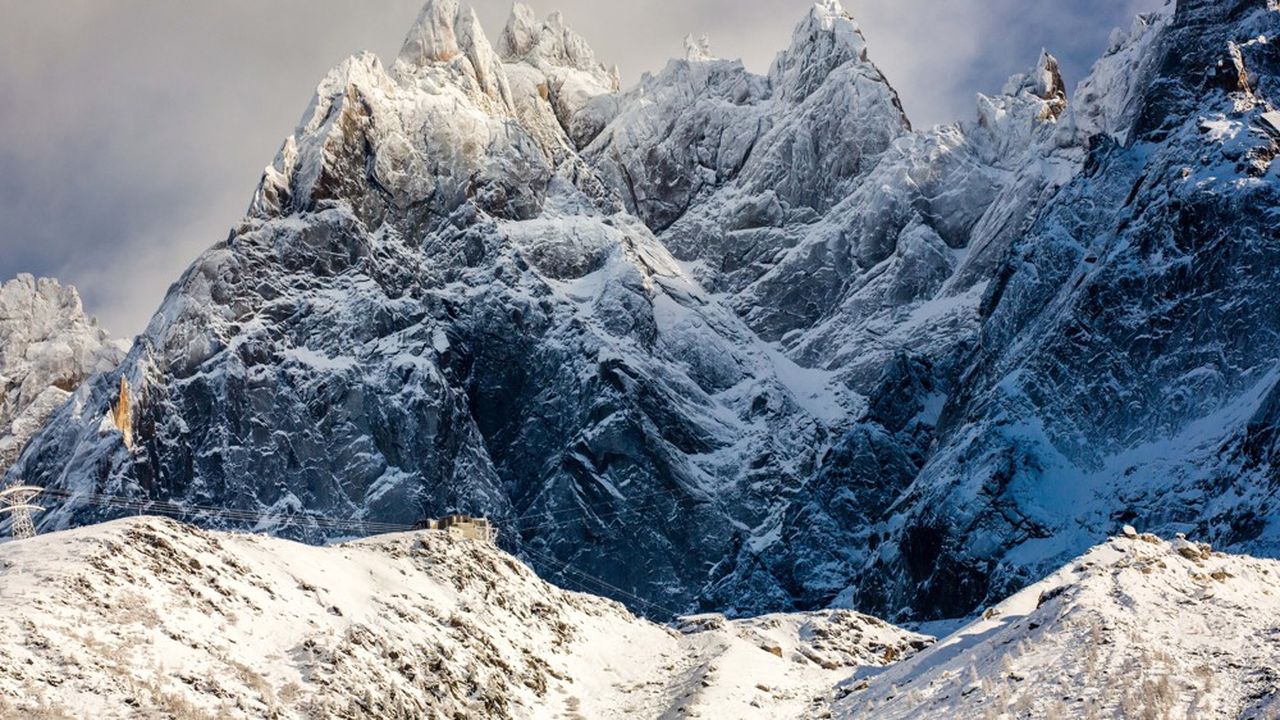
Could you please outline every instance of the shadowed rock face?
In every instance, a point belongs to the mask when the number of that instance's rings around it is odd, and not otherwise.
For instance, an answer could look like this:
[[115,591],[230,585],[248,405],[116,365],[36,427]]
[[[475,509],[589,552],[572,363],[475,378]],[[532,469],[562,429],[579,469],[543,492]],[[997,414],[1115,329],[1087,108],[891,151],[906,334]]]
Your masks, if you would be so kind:
[[[261,529],[319,542],[335,534],[319,517],[405,523],[454,510],[493,517],[510,547],[548,553],[604,581],[639,609],[708,607],[740,613],[841,604],[917,618],[961,615],[1095,543],[1121,520],[1201,530],[1258,552],[1280,549],[1268,531],[1275,445],[1273,308],[1277,140],[1261,120],[1274,82],[1276,11],[1264,2],[1188,3],[1134,21],[1067,103],[1056,60],[1047,53],[994,97],[979,97],[975,120],[913,132],[852,19],[832,1],[814,6],[766,77],[714,57],[705,43],[626,93],[558,14],[543,21],[519,4],[495,47],[483,37],[469,8],[428,2],[392,68],[365,54],[334,69],[262,180],[247,216],[181,278],[118,373],[97,377],[21,458],[23,474],[75,494],[93,491],[186,503],[194,520],[227,522],[194,506],[230,507],[262,514]],[[97,428],[123,373],[135,391],[133,452]],[[44,519],[49,528],[103,518],[111,513],[73,499]]]

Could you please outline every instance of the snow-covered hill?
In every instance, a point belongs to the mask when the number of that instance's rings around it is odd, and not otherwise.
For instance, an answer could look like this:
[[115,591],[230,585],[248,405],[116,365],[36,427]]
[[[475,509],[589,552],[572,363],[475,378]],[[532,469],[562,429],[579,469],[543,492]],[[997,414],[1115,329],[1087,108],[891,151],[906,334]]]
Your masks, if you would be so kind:
[[616,602],[555,587],[491,544],[432,531],[388,535],[317,548],[265,536],[203,531],[168,520],[140,517],[0,544],[0,709],[0,717],[440,718],[723,718],[875,720],[898,718],[1272,718],[1280,707],[1280,562],[1212,552],[1207,545],[1133,532],[1107,541],[938,642],[856,612],[836,610],[729,620],[716,613],[685,617],[666,627],[636,617]]
[[730,623],[706,617],[689,620],[681,632],[637,618],[613,601],[554,588],[491,544],[432,531],[383,536],[332,547],[313,547],[262,536],[208,532],[157,518],[132,518],[0,546],[0,717],[377,718],[523,718],[798,717],[857,667],[879,666],[924,647],[929,639],[846,610]]
[[22,275],[0,285],[0,477],[25,445],[84,380],[93,374],[113,369],[124,356],[124,344],[112,342],[95,320],[84,312],[79,295],[73,287],[59,285],[57,280]]
[[1177,538],[1172,541],[1130,531],[1090,550],[1055,573],[986,611],[983,618],[885,671],[863,670],[840,686],[834,716],[838,718],[1246,718],[1280,718],[1280,562],[1212,552],[1208,545]]

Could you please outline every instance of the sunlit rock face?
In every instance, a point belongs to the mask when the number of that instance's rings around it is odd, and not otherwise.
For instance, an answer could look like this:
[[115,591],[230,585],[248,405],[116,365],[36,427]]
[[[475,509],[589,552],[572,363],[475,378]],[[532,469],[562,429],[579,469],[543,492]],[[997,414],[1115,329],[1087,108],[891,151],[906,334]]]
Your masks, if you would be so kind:
[[[323,518],[402,524],[451,511],[490,515],[510,550],[544,552],[608,584],[597,588],[649,613],[704,607],[739,613],[844,604],[899,617],[961,616],[1102,539],[1121,521],[1198,530],[1232,546],[1274,553],[1274,344],[1270,341],[1277,140],[1265,120],[1275,73],[1276,9],[1264,2],[1184,3],[1141,18],[1121,33],[1069,101],[1055,59],[1046,52],[963,122],[913,131],[856,22],[832,0],[814,5],[766,76],[719,58],[705,39],[628,91],[563,19],[518,5],[495,43],[487,40],[470,8],[442,0],[427,3],[392,65],[365,54],[335,67],[261,181],[246,217],[184,273],[118,372],[102,374],[60,411],[19,462],[23,474],[76,495],[97,492],[187,504],[195,521],[235,525],[209,506],[253,512],[260,529],[319,542],[336,534]],[[132,391],[133,449],[98,427],[125,377]],[[73,498],[43,518],[47,528],[100,519],[111,513]]]

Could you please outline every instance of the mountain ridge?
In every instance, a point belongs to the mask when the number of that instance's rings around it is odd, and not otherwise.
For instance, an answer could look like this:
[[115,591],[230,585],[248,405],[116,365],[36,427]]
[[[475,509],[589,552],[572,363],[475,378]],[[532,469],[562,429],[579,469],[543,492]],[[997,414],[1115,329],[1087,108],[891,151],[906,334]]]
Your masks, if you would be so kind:
[[679,713],[730,712],[741,718],[798,717],[850,671],[910,656],[930,639],[849,610],[766,617],[736,623],[713,617],[688,618],[678,630],[643,620],[613,601],[552,586],[493,545],[436,531],[390,534],[330,547],[314,547],[251,534],[210,532],[156,517],[134,517],[0,545],[0,625],[11,639],[0,648],[0,716],[134,717],[138,714],[194,718],[315,717],[657,718]]

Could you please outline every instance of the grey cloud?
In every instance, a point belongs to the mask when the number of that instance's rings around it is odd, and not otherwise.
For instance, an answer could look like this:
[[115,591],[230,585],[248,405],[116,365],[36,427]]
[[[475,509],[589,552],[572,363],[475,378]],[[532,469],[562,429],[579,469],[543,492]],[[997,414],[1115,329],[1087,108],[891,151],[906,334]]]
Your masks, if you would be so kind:
[[[243,212],[260,172],[299,118],[318,79],[342,58],[364,48],[391,57],[416,13],[420,0],[386,0],[358,3],[335,0],[221,0],[215,3],[176,3],[165,0],[62,0],[52,3],[0,0],[0,231],[0,279],[24,271],[53,275],[80,286],[89,309],[119,336],[140,331],[167,287],[198,252],[222,237]],[[1079,79],[1104,47],[1111,27],[1128,24],[1132,13],[1156,7],[1158,0],[849,0],[845,3],[864,26],[874,58],[900,92],[918,127],[971,115],[974,92],[997,92],[1006,76],[1030,66],[1042,45],[1059,54],[1071,79]],[[688,32],[709,34],[716,55],[743,58],[747,66],[762,72],[785,44],[810,0],[659,0],[622,2],[539,0],[534,6],[541,14],[557,8],[593,44],[604,63],[618,63],[627,82],[683,53],[682,38]],[[496,36],[510,6],[506,0],[475,0],[488,32]]]

